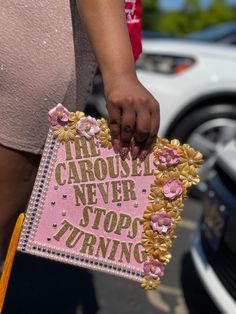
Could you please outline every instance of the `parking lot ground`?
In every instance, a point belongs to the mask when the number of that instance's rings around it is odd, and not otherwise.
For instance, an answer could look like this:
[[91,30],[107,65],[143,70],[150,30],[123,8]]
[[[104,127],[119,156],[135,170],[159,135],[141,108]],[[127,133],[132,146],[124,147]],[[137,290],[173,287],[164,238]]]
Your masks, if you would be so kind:
[[176,314],[219,314],[202,286],[194,268],[189,251],[192,241],[194,229],[201,213],[200,203],[190,199],[186,203],[182,221],[177,230],[178,239],[174,243],[172,251],[173,258],[167,267],[161,284],[157,290],[148,292],[143,291],[137,283],[128,280],[97,272],[89,272],[85,270],[35,257],[19,254],[16,258],[3,314],[91,314],[95,313],[102,314],[163,314],[167,313]]

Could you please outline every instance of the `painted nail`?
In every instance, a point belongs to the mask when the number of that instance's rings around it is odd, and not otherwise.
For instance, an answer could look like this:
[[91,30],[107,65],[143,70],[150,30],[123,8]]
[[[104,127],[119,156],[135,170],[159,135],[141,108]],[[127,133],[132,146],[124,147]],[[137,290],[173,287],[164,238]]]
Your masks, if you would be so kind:
[[121,147],[120,155],[122,160],[125,160],[127,156],[129,150],[128,147],[123,147],[122,149]]
[[139,158],[141,162],[145,160],[148,154],[149,153],[145,150],[141,151]]
[[115,154],[118,154],[119,153],[120,145],[120,141],[116,139],[114,139],[113,142],[113,147]]
[[139,147],[137,146],[133,146],[131,149],[131,155],[133,160],[137,159],[139,152]]

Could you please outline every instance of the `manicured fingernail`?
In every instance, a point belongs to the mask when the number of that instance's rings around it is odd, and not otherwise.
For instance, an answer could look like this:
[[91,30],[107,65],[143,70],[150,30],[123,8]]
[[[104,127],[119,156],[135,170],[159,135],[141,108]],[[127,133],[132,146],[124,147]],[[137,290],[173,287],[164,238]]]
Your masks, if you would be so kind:
[[122,160],[125,160],[127,156],[129,150],[128,147],[123,147],[122,149],[121,147],[120,155]]
[[114,139],[113,142],[113,148],[115,153],[118,154],[119,152],[120,147],[119,143],[120,141],[116,139]]
[[139,151],[139,147],[137,146],[133,146],[131,149],[131,155],[133,160],[134,160],[138,157]]
[[139,158],[141,162],[145,160],[148,154],[149,153],[145,150],[141,151]]

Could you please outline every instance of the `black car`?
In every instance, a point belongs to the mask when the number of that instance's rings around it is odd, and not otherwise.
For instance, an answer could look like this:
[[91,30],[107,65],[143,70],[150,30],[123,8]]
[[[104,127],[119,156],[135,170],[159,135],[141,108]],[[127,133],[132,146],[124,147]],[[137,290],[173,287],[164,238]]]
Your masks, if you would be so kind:
[[195,266],[200,277],[209,294],[219,309],[222,313],[231,314],[236,313],[236,141],[232,141],[222,150],[217,159],[215,166],[215,172],[207,182],[207,191],[205,192],[203,204],[203,215],[195,234],[194,242],[192,248],[192,254]]

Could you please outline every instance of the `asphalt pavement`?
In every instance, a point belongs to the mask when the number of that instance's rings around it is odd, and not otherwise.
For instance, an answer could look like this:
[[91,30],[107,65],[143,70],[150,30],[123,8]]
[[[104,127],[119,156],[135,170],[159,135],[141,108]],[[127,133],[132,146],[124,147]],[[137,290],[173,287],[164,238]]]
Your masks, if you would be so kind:
[[176,314],[215,314],[219,313],[204,290],[194,268],[189,250],[191,246],[194,230],[201,213],[201,204],[193,200],[187,200],[182,221],[177,230],[178,239],[174,243],[172,251],[173,258],[167,267],[161,284],[157,290],[148,292],[143,291],[137,283],[128,280],[97,272],[92,272],[74,267],[19,253],[16,257],[3,314],[126,314],[163,314],[167,313]]

